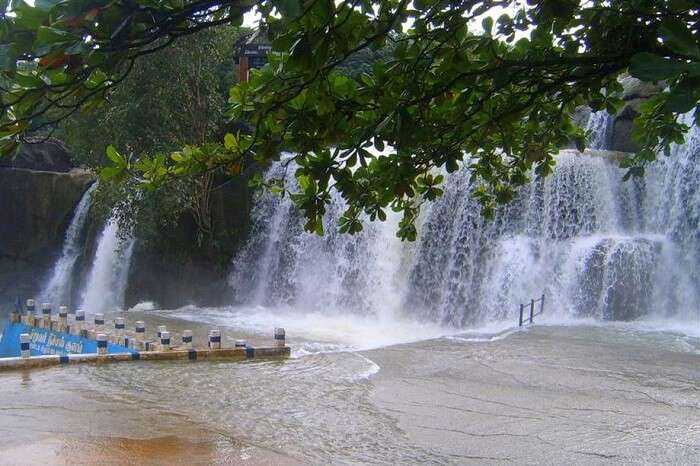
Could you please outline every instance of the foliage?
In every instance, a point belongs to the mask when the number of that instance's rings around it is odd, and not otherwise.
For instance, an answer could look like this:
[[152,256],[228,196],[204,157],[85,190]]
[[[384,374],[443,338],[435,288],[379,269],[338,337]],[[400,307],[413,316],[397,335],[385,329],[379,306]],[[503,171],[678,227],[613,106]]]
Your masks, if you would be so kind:
[[[526,182],[532,167],[537,175],[550,174],[558,148],[571,139],[583,148],[586,136],[570,119],[575,107],[584,103],[613,113],[620,108],[618,75],[624,72],[648,81],[665,81],[669,88],[642,107],[635,134],[643,149],[623,162],[631,175],[641,174],[658,151],[681,139],[687,128],[678,122],[678,116],[695,108],[700,97],[699,14],[698,2],[687,0],[531,0],[527,2],[500,0],[386,0],[382,1],[264,0],[258,3],[273,42],[270,65],[230,90],[231,117],[248,121],[254,130],[249,134],[226,134],[223,146],[188,147],[171,155],[120,160],[105,174],[112,178],[136,177],[144,186],[154,187],[221,168],[238,174],[243,159],[250,155],[261,161],[278,158],[281,150],[297,152],[299,191],[292,197],[307,215],[306,229],[320,233],[330,190],[337,189],[348,203],[339,228],[350,233],[361,230],[363,217],[384,219],[389,208],[403,214],[398,235],[405,239],[415,239],[415,222],[421,203],[440,195],[440,177],[430,174],[441,167],[452,173],[463,162],[470,165],[475,193],[487,214],[514,196],[514,188]],[[236,23],[254,3],[240,0],[178,1],[164,0],[87,4],[81,0],[42,0],[33,8],[21,2],[12,4],[13,16],[5,16],[0,26],[0,65],[12,84],[4,95],[0,142],[9,150],[48,107],[69,113],[73,108],[100,105],[105,91],[123,79],[139,56],[149,54],[176,38],[219,23]],[[356,77],[338,73],[338,67],[363,50],[375,50],[389,48],[391,55]],[[32,72],[16,71],[18,61],[33,64]],[[497,8],[505,8],[495,21]]]
[[107,145],[112,145],[119,151],[133,154],[154,153],[174,150],[188,143],[193,144],[219,140],[225,133],[227,122],[224,113],[229,86],[237,82],[237,76],[229,72],[234,67],[230,60],[242,31],[237,28],[219,27],[203,31],[195,36],[186,37],[166,48],[155,53],[147,60],[136,62],[129,76],[117,87],[109,91],[106,98],[108,104],[89,113],[79,112],[60,123],[57,133],[86,165],[97,167],[104,165]]
[[[101,170],[104,179],[118,178],[128,164],[147,152],[155,157],[143,159],[142,168],[150,161],[157,162],[165,157],[157,155],[172,151],[186,143],[205,144],[221,140],[228,125],[224,113],[228,89],[237,79],[231,60],[237,42],[246,31],[238,28],[218,27],[182,39],[171,46],[153,54],[148,61],[137,62],[129,75],[120,86],[109,91],[106,98],[109,103],[89,113],[77,113],[61,122],[56,132],[69,146],[80,163]],[[135,178],[119,184],[101,183],[99,200],[111,211],[102,213],[110,216],[113,207],[125,232],[133,231],[144,241],[162,236],[162,231],[174,228],[186,211],[192,215],[198,228],[198,245],[214,235],[210,207],[210,198],[215,172],[199,177],[183,178],[163,186],[144,192]]]

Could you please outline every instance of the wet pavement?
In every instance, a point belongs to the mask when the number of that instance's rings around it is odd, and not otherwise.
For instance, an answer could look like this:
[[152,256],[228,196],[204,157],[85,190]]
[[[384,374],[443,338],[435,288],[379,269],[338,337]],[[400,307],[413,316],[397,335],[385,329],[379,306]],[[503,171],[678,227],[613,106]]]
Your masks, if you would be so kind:
[[[283,362],[138,362],[93,366],[89,365],[0,374],[0,449],[4,463],[178,464],[185,457],[187,464],[654,464],[700,464],[700,340],[680,334],[614,326],[539,326],[492,339],[460,335],[354,352],[343,351],[326,341],[310,341],[287,334],[296,357]],[[271,335],[223,327],[224,335],[263,343]],[[192,328],[196,335],[204,335],[211,324],[168,320],[170,331]],[[134,314],[129,319],[144,318],[153,323],[164,315]]]

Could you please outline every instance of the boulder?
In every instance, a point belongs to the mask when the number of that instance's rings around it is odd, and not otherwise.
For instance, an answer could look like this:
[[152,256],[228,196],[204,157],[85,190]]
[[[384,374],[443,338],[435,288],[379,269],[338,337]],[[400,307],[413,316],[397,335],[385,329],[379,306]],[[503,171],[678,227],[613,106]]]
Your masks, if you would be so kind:
[[640,106],[647,100],[654,95],[662,91],[665,86],[665,83],[647,83],[627,75],[621,78],[620,81],[623,86],[623,92],[622,97],[625,104],[615,117],[612,129],[610,149],[614,151],[631,152],[637,152],[639,148],[632,138],[633,121],[639,113]]
[[69,150],[61,140],[54,138],[47,139],[34,137],[35,138],[27,138],[28,142],[22,144],[12,157],[0,158],[0,167],[20,168],[41,171],[59,172],[66,173],[75,167]]
[[638,79],[628,75],[620,77],[619,80],[623,87],[622,100],[627,101],[637,99],[647,99],[663,90],[666,84],[662,82],[652,83],[644,82]]

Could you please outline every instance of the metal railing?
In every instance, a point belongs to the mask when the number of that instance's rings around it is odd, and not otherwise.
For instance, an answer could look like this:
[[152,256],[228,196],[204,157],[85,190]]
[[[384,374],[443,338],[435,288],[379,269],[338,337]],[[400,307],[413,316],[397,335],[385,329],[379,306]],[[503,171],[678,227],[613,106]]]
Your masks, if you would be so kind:
[[[519,323],[519,328],[526,324],[533,324],[533,317],[543,314],[545,298],[545,296],[543,293],[539,299],[531,299],[529,306],[529,319],[525,314],[525,307],[528,304],[520,304]],[[539,302],[540,304],[538,312],[535,312],[535,304]]]

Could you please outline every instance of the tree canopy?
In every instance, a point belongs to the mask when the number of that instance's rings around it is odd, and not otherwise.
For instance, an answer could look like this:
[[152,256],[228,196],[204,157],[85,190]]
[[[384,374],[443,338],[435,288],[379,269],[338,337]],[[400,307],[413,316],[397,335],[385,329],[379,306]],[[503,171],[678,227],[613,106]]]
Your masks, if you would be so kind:
[[[79,112],[62,121],[55,134],[69,146],[77,163],[100,170],[118,152],[137,158],[143,155],[165,158],[169,153],[185,144],[210,145],[218,147],[218,143],[231,128],[225,113],[229,87],[239,79],[231,63],[237,42],[251,32],[240,28],[222,26],[204,30],[197,34],[182,38],[168,47],[156,52],[146,60],[138,61],[122,83],[106,93],[108,104],[87,113]],[[115,210],[125,235],[134,234],[142,241],[163,241],[163,231],[171,231],[189,213],[197,227],[196,246],[205,246],[213,252],[217,237],[229,234],[214,225],[211,208],[212,191],[225,179],[215,170],[206,175],[195,177],[183,177],[145,192],[134,185],[136,180],[130,179],[123,183],[102,183],[93,198],[102,215],[112,215]],[[112,146],[107,155],[106,148]]]
[[[401,238],[415,239],[415,221],[421,204],[440,196],[442,178],[435,169],[455,170],[468,164],[474,185],[473,194],[483,203],[485,215],[513,197],[516,187],[526,182],[531,172],[543,176],[551,172],[558,149],[571,140],[584,148],[586,134],[571,121],[575,107],[585,104],[614,113],[621,107],[619,76],[625,72],[645,81],[665,81],[667,89],[643,105],[635,123],[635,137],[642,150],[621,162],[630,175],[643,175],[644,167],[671,144],[681,142],[687,129],[678,116],[695,109],[700,99],[700,5],[692,0],[461,0],[343,0],[202,0],[35,0],[33,7],[21,0],[0,0],[7,11],[0,20],[0,59],[2,94],[0,145],[5,152],[13,149],[27,133],[53,126],[71,114],[105,105],[104,93],[124,80],[137,60],[143,60],[182,37],[221,24],[241,24],[243,13],[256,8],[273,44],[269,65],[230,89],[229,118],[246,121],[251,131],[228,133],[218,146],[185,145],[168,157],[109,153],[113,164],[103,172],[108,179],[135,178],[146,189],[183,177],[195,177],[223,168],[235,177],[245,160],[277,160],[284,149],[296,154],[298,191],[290,195],[306,214],[308,231],[322,232],[322,219],[333,188],[346,200],[347,210],[338,221],[341,232],[359,232],[364,218],[384,220],[388,208],[403,214],[398,233]],[[365,51],[388,51],[360,73],[348,73],[340,68]]]

